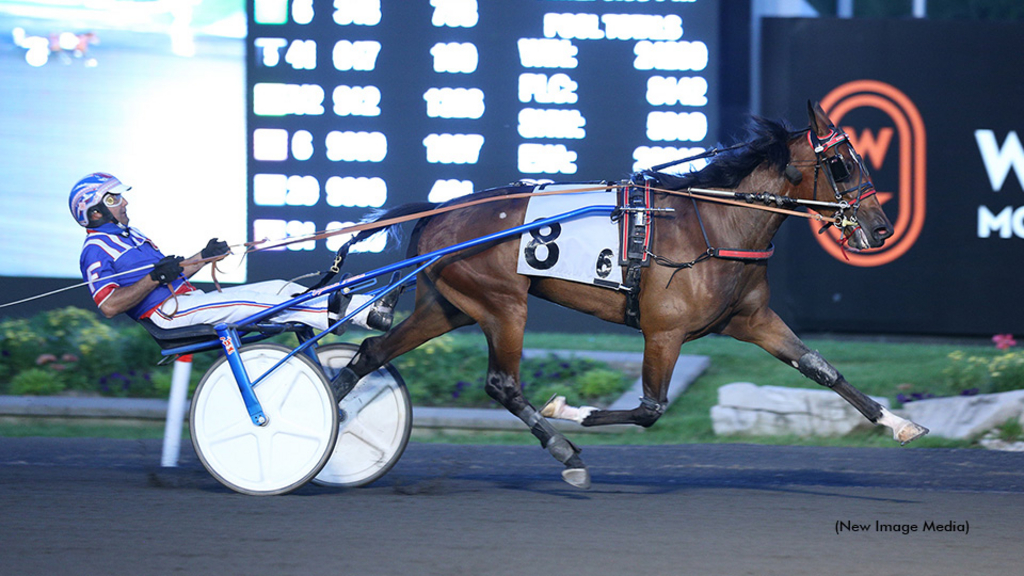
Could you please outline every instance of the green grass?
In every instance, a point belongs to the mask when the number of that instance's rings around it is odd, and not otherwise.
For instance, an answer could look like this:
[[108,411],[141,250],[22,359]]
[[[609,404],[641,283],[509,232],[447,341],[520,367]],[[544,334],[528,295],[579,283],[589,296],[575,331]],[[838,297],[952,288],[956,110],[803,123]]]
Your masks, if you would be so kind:
[[[721,385],[742,381],[763,385],[820,388],[794,369],[780,362],[756,346],[724,337],[708,337],[683,346],[682,353],[708,356],[711,360],[709,369],[687,390],[651,428],[612,433],[572,435],[572,440],[579,444],[660,444],[737,442],[764,444],[879,447],[898,447],[887,429],[879,428],[838,438],[762,437],[717,437],[711,429],[710,408],[717,403],[717,390]],[[888,397],[892,403],[899,391],[931,391],[939,395],[950,393],[944,384],[942,371],[949,364],[948,353],[964,347],[944,344],[917,344],[882,342],[857,342],[813,339],[806,342],[812,349],[817,349],[853,384],[869,395]],[[525,346],[529,348],[555,349],[608,350],[631,352],[643,352],[643,337],[601,334],[566,337],[560,334],[535,333],[526,335]],[[524,429],[523,433],[490,432],[486,433],[420,433],[416,440],[458,443],[533,444],[537,441]],[[907,447],[969,447],[971,443],[925,436]],[[469,333],[458,337],[472,337]]]
[[[819,388],[794,369],[776,360],[758,347],[723,337],[709,337],[684,345],[682,353],[708,356],[712,360],[709,369],[677,400],[654,426],[645,430],[595,434],[574,434],[571,439],[580,444],[658,444],[736,442],[775,444],[888,447],[898,446],[885,429],[879,428],[841,438],[753,437],[719,438],[711,430],[710,409],[717,401],[717,389],[724,384],[742,381],[765,385]],[[942,372],[949,364],[948,354],[964,347],[950,344],[930,344],[812,339],[806,342],[813,349],[817,349],[855,386],[870,395],[887,397],[893,403],[898,392],[930,392],[940,395],[951,394]],[[571,335],[544,333],[529,333],[524,344],[527,348],[599,350],[643,352],[643,338],[639,335]],[[417,432],[414,440],[460,443],[535,444],[536,440],[524,429],[521,433]],[[916,447],[967,447],[972,443],[925,437],[908,446]],[[122,432],[127,437],[144,432],[140,430],[117,431],[104,428],[80,429],[79,435],[108,435]],[[483,337],[472,329],[452,334],[456,341],[482,343]],[[52,432],[38,427],[31,435],[75,435],[75,430],[64,428]],[[0,424],[0,436],[29,435],[6,424]],[[979,347],[971,351],[989,351]]]

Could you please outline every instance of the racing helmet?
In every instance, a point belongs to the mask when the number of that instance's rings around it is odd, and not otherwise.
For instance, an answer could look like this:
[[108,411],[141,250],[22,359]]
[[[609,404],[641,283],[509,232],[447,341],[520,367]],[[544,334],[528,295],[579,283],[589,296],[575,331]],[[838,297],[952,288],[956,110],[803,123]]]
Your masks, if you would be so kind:
[[82,227],[89,227],[90,222],[88,215],[90,208],[100,205],[105,194],[120,194],[132,188],[123,184],[115,177],[107,173],[97,172],[88,175],[77,182],[71,190],[69,198],[69,207],[73,216]]

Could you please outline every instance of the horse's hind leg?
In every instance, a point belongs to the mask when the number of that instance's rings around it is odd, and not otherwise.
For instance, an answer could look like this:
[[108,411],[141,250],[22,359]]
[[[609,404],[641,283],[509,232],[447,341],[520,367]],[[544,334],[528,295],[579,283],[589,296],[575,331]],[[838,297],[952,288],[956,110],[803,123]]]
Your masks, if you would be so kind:
[[744,341],[755,343],[776,357],[797,369],[805,376],[837,393],[871,422],[889,427],[893,432],[894,438],[904,444],[928,433],[928,429],[892,413],[846,381],[844,377],[816,351],[810,350],[772,310],[763,307],[754,316],[736,316],[723,333]]
[[[489,366],[485,388],[487,393],[528,425],[543,447],[567,467],[561,475],[569,483],[582,489],[590,486],[590,477],[576,447],[547,421],[522,395],[518,377],[526,315],[525,290],[520,301],[506,298],[499,302],[489,302],[485,305],[456,292],[450,294],[459,300],[460,306],[473,310],[476,316],[482,319],[481,326],[487,338],[489,347]],[[361,378],[395,357],[415,348],[424,342],[462,326],[472,324],[474,319],[454,306],[428,280],[421,280],[417,287],[417,302],[413,314],[386,334],[366,339],[349,365],[342,369],[332,384],[337,398],[344,397]],[[485,310],[499,310],[490,314]]]
[[430,340],[460,327],[472,324],[474,320],[456,308],[441,296],[428,280],[422,279],[417,283],[416,296],[416,305],[411,315],[388,332],[382,335],[368,338],[363,341],[357,353],[346,367],[342,369],[335,379],[333,386],[337,399],[343,398],[360,379],[396,357],[409,351]]
[[538,411],[523,396],[518,378],[526,313],[524,301],[522,311],[518,314],[512,313],[506,308],[500,322],[481,324],[487,337],[489,348],[489,365],[485,389],[488,394],[524,422],[543,447],[549,451],[554,458],[566,466],[561,475],[566,482],[580,488],[587,488],[591,485],[589,472],[579,455],[580,450],[560,432]]

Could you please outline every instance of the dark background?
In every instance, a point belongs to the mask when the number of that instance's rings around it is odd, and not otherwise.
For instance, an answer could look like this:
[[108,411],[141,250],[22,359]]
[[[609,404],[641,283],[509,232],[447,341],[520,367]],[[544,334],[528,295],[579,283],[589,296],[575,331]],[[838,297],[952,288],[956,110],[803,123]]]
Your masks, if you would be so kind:
[[[894,262],[876,267],[853,267],[828,255],[815,241],[807,223],[790,218],[776,237],[777,252],[770,268],[775,309],[798,330],[886,333],[977,335],[1020,332],[1024,320],[1020,297],[1024,274],[1020,265],[1024,244],[1021,238],[977,237],[978,207],[984,204],[994,215],[1004,208],[1024,205],[1021,187],[1012,169],[999,193],[993,191],[973,132],[980,129],[992,130],[1000,147],[1010,132],[1024,127],[1024,117],[1018,104],[1024,99],[1024,73],[1019,62],[1024,49],[1021,24],[983,22],[911,20],[766,19],[763,24],[762,113],[805,124],[807,98],[820,99],[836,87],[851,81],[867,79],[889,83],[911,98],[922,116],[926,132],[927,158],[925,223],[921,234],[910,250]],[[894,136],[881,170],[871,168],[878,190],[896,191],[898,136]],[[850,112],[840,123],[859,131],[870,127],[875,133],[892,122],[872,108]],[[884,207],[894,222],[901,207],[894,200]]]

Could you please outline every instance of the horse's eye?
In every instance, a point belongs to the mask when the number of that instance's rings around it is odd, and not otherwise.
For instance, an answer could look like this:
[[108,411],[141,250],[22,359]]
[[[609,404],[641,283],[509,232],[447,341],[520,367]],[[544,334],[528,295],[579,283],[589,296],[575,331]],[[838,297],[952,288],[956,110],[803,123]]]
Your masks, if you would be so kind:
[[837,182],[843,182],[850,178],[851,174],[850,166],[842,155],[837,154],[837,155],[831,157],[827,160],[828,166],[834,181]]

